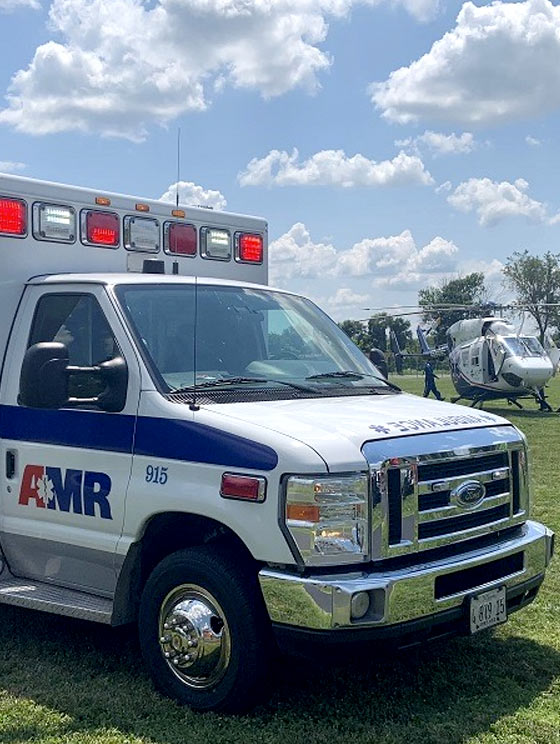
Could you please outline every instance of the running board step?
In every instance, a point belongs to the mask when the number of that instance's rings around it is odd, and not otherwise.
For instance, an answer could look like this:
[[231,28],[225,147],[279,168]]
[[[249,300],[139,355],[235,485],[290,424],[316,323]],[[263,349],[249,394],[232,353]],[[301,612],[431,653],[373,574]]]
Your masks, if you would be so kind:
[[0,604],[7,604],[30,609],[35,609],[66,616],[107,624],[111,623],[113,603],[110,599],[95,596],[71,589],[54,586],[39,582],[17,578],[9,575],[5,567],[0,578]]

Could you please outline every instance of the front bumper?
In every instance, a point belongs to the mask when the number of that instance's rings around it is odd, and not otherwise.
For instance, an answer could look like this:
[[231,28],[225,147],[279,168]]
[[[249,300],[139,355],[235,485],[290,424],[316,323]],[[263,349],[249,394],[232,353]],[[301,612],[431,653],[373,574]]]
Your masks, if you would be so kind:
[[[499,586],[506,586],[509,611],[514,611],[534,598],[553,553],[554,533],[540,523],[528,521],[515,532],[491,545],[465,551],[453,556],[430,561],[427,556],[419,563],[368,573],[359,570],[338,574],[305,576],[267,569],[260,570],[259,581],[270,618],[277,628],[322,631],[332,630],[335,634],[380,637],[397,636],[417,627],[426,627],[450,620],[459,620],[465,616],[466,597]],[[370,600],[369,609],[362,618],[352,618],[352,598],[359,592],[367,592]]]

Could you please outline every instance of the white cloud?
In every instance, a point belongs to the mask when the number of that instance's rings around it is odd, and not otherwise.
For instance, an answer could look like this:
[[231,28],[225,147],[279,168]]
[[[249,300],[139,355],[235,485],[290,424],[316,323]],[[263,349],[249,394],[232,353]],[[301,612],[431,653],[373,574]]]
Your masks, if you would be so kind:
[[[355,5],[377,5],[380,0],[150,0],[53,0],[49,14],[49,24],[58,41],[51,40],[37,48],[29,66],[14,74],[8,92],[8,106],[0,112],[0,121],[28,134],[39,135],[74,130],[142,141],[151,123],[165,124],[183,113],[204,110],[225,86],[255,90],[267,99],[298,87],[314,93],[320,86],[318,76],[333,64],[329,53],[321,48],[328,34],[328,19],[346,17]],[[403,7],[423,21],[437,10],[438,0],[386,0]]]
[[387,80],[371,85],[372,100],[385,118],[402,123],[425,119],[452,121],[468,124],[489,124],[537,116],[560,108],[560,7],[547,0],[527,0],[523,2],[496,2],[478,7],[467,1],[459,13],[455,28],[434,43],[429,52],[409,65],[392,72]]
[[328,305],[334,308],[346,308],[359,306],[369,302],[370,296],[366,294],[360,294],[347,287],[338,288],[333,296],[328,299]]
[[[364,239],[349,248],[337,251],[331,242],[315,242],[304,224],[296,223],[289,231],[270,244],[270,259],[271,283],[282,286],[297,278],[317,279],[334,278],[367,278],[372,288],[415,288],[461,271],[459,248],[452,242],[437,236],[424,246],[418,247],[410,230],[405,230],[399,235]],[[354,290],[345,287],[338,297],[338,304],[348,301],[348,306],[362,304],[366,298]],[[351,301],[346,289],[355,293],[359,300]],[[333,298],[329,298],[328,305],[333,306]]]
[[345,287],[337,288],[331,295],[320,294],[322,287],[317,287],[315,283],[308,287],[305,291],[306,296],[313,300],[317,305],[325,310],[335,319],[345,319],[350,316],[357,317],[361,317],[365,314],[364,309],[371,301],[371,294],[357,292],[353,289],[349,287]]
[[447,201],[455,208],[466,213],[476,211],[481,226],[491,226],[508,217],[515,216],[524,216],[533,221],[538,222],[544,221],[546,217],[546,206],[542,203],[531,198],[526,193],[529,186],[528,182],[521,178],[512,183],[504,181],[498,183],[487,178],[471,178],[457,186],[452,194],[447,197]]
[[401,234],[394,236],[364,239],[340,255],[334,272],[340,276],[358,276],[371,275],[375,286],[397,288],[418,285],[427,281],[430,277],[448,274],[457,271],[459,249],[454,243],[438,236],[424,246],[418,248],[410,230],[404,230]]
[[355,187],[360,186],[389,186],[411,184],[427,185],[433,183],[433,179],[418,156],[401,152],[391,160],[378,162],[371,160],[360,154],[349,157],[341,150],[325,150],[316,153],[304,161],[299,161],[299,152],[295,148],[290,155],[287,151],[272,150],[265,158],[251,160],[243,173],[239,174],[239,183],[243,186],[327,186]]
[[452,184],[451,182],[447,180],[439,185],[435,190],[435,193],[439,194],[440,193],[449,192],[452,188]]
[[0,0],[0,13],[5,12],[9,12],[18,8],[23,7],[27,7],[37,9],[40,7],[40,3],[36,0]]
[[161,201],[176,203],[177,185],[179,192],[179,203],[183,205],[200,206],[207,206],[217,210],[222,210],[226,208],[227,204],[227,200],[221,192],[216,190],[208,190],[191,182],[181,181],[170,185],[167,190],[160,198]]
[[422,135],[394,141],[396,146],[406,148],[410,148],[416,152],[425,147],[435,155],[464,154],[471,152],[475,146],[475,141],[472,133],[468,132],[464,132],[459,135],[452,133],[448,135],[428,130],[426,130]]
[[550,218],[548,223],[549,225],[553,225],[560,224],[560,212]]
[[26,164],[21,162],[9,161],[0,161],[0,173],[11,173],[23,170],[26,168]]
[[317,276],[332,271],[336,261],[337,256],[335,248],[329,243],[314,243],[307,228],[303,223],[297,223],[286,233],[269,244],[269,259],[270,281],[272,285],[283,286],[287,280],[297,277],[304,277]]
[[478,260],[471,260],[465,261],[462,265],[462,271],[467,274],[469,273],[476,272],[483,273],[485,277],[485,283],[487,287],[493,284],[501,282],[503,278],[503,274],[504,264],[498,259],[495,258],[490,261]]
[[526,143],[531,146],[534,147],[540,146],[542,144],[541,140],[538,139],[530,135],[527,135],[525,139]]

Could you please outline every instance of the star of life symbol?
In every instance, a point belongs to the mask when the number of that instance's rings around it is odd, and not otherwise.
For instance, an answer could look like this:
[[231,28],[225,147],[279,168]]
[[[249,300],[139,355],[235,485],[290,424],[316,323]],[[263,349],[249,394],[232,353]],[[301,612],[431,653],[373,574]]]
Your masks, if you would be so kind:
[[55,494],[52,480],[47,475],[43,475],[42,477],[36,479],[35,487],[38,495],[46,508],[55,498]]

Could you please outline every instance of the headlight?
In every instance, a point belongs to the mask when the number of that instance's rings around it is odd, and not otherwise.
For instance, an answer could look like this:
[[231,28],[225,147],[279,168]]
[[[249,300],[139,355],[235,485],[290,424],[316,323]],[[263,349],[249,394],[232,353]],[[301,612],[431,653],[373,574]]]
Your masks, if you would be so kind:
[[320,565],[365,561],[368,555],[368,476],[364,472],[340,476],[291,476],[286,481],[285,504],[285,524],[304,563],[308,565]]

